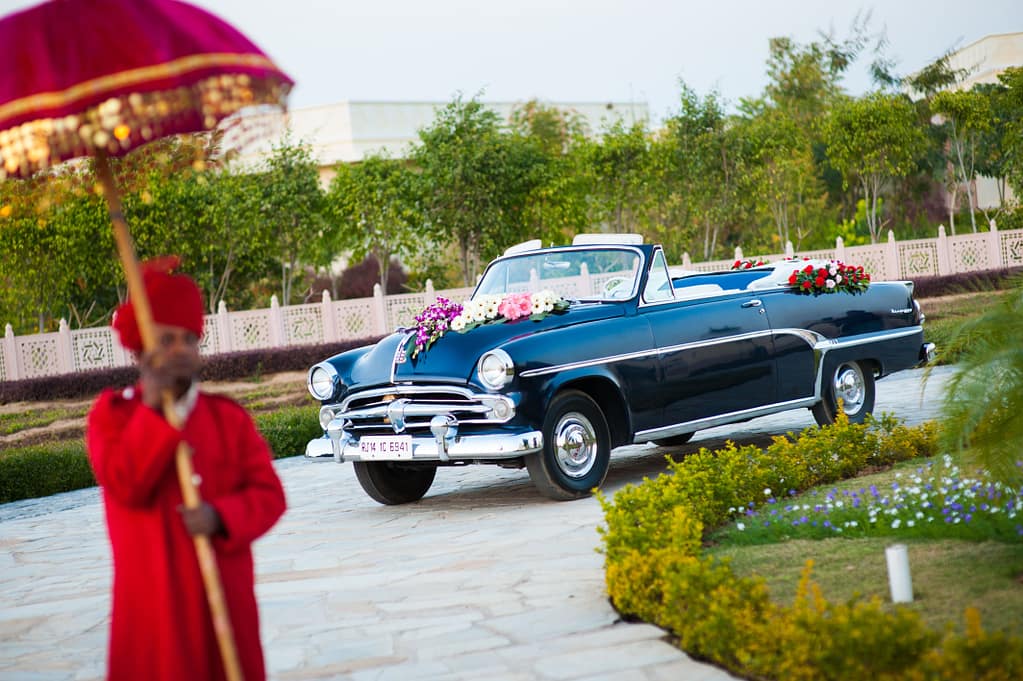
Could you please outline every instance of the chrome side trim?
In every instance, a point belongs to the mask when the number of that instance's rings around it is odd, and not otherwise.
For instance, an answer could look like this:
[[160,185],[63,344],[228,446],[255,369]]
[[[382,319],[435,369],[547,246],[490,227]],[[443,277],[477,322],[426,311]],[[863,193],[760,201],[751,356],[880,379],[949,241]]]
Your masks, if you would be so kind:
[[730,342],[746,340],[768,336],[783,335],[794,335],[802,339],[813,349],[824,337],[810,330],[791,328],[780,329],[760,331],[663,347],[582,361],[569,363],[525,371],[520,374],[523,378],[538,376],[570,370],[665,354],[673,353],[691,349],[711,346]]
[[637,432],[634,437],[633,443],[638,443],[684,433],[692,432],[717,426],[801,407],[809,407],[815,405],[819,398],[803,398],[787,401],[715,416]]
[[836,339],[828,339],[819,341],[813,348],[820,351],[825,352],[835,349],[851,347],[884,340],[892,340],[916,334],[922,332],[922,326],[919,325],[897,330],[890,330],[874,332],[857,336],[850,337],[844,340]]

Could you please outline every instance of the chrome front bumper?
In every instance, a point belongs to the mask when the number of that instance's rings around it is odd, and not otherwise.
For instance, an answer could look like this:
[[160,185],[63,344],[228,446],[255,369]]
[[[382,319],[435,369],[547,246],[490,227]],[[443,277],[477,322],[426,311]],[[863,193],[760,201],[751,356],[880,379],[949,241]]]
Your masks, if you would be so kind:
[[349,461],[366,461],[443,462],[453,460],[489,460],[512,459],[541,450],[543,442],[542,432],[537,431],[503,434],[478,434],[458,435],[438,422],[432,425],[433,436],[412,436],[412,458],[388,458],[378,454],[371,459],[364,458],[360,451],[358,438],[342,430],[340,420],[329,423],[327,435],[310,441],[306,447],[305,458],[317,461],[333,460],[338,463]]

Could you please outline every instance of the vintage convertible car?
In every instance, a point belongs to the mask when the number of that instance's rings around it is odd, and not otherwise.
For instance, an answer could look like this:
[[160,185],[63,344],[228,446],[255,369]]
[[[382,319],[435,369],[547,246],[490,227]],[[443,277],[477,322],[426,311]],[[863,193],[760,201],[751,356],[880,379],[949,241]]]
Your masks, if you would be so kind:
[[588,496],[605,478],[613,448],[632,443],[681,444],[699,430],[797,408],[810,408],[819,424],[832,423],[840,406],[852,421],[861,422],[874,406],[876,379],[927,361],[934,345],[924,343],[921,310],[912,295],[912,282],[871,283],[862,269],[831,262],[788,261],[714,273],[672,273],[661,248],[627,235],[579,235],[571,246],[541,248],[538,241],[513,247],[490,264],[465,306],[441,299],[421,314],[414,328],[400,329],[376,344],[342,353],[314,366],[309,372],[309,392],[322,403],[319,420],[326,434],[307,445],[307,458],[352,463],[363,490],[381,504],[416,502],[429,490],[439,466],[486,464],[525,468],[541,493],[556,500]]

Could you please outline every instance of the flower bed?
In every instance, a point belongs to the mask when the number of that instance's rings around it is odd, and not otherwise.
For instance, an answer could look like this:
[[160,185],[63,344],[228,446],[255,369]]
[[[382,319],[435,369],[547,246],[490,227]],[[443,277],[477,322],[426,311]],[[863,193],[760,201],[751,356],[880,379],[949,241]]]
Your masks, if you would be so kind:
[[727,563],[701,556],[705,529],[719,526],[744,512],[748,500],[762,496],[765,490],[803,490],[850,476],[868,466],[879,466],[936,452],[934,425],[907,428],[887,419],[854,426],[842,414],[833,427],[807,430],[795,441],[778,436],[769,448],[728,446],[715,452],[703,449],[680,462],[668,462],[671,473],[619,491],[611,501],[600,495],[607,525],[601,529],[604,545],[607,590],[617,609],[669,630],[688,654],[715,662],[750,678],[781,679],[1023,679],[1023,640],[983,630],[975,610],[967,609],[965,635],[929,631],[914,611],[899,607],[888,613],[877,600],[830,604],[812,580],[812,564],[809,560],[792,607],[773,604],[762,580],[736,577]]

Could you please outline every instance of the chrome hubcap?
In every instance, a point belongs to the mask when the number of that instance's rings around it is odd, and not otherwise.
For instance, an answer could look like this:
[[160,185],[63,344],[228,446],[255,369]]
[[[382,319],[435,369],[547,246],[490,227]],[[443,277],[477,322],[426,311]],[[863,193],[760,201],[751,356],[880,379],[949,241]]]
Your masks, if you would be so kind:
[[834,382],[834,391],[836,403],[841,400],[844,413],[851,416],[858,413],[863,405],[865,394],[864,378],[858,364],[844,364],[836,372]]
[[562,416],[555,429],[554,452],[559,469],[570,478],[581,478],[588,474],[593,467],[597,456],[597,439],[594,427],[586,417],[576,412],[571,412]]

